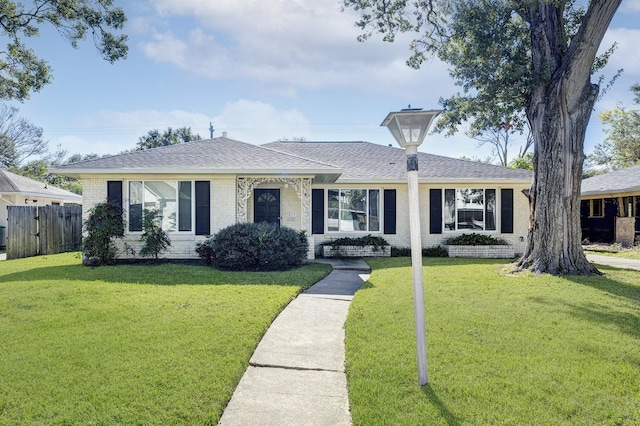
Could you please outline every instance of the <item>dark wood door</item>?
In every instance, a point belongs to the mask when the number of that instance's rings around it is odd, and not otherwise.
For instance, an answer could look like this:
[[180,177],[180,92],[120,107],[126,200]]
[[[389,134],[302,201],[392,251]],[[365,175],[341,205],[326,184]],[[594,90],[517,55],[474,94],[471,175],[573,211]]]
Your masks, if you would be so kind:
[[254,192],[255,201],[254,206],[254,222],[264,222],[280,224],[280,189],[255,189]]

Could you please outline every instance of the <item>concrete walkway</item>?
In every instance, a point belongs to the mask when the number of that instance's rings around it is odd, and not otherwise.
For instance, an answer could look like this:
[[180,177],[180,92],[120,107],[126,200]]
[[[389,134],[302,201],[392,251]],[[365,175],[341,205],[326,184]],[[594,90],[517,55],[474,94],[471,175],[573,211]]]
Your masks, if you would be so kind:
[[586,256],[589,261],[593,263],[610,266],[623,269],[629,269],[636,270],[640,271],[640,260],[620,258],[610,256],[587,254]]
[[369,266],[361,259],[337,260],[320,260],[333,265],[333,271],[325,278],[301,294],[286,307],[268,329],[252,357],[248,367],[223,414],[219,424],[224,426],[239,425],[351,425],[345,370],[344,325],[353,295],[368,278]]

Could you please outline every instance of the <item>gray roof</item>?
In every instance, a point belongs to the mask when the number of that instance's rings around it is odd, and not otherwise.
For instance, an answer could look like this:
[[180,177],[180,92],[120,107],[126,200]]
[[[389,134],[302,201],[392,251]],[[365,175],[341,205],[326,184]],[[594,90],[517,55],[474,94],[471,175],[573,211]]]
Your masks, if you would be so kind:
[[635,192],[640,192],[640,165],[630,167],[585,179],[581,182],[581,192],[582,196],[589,195]]
[[[88,174],[178,173],[237,174],[261,174],[314,175],[316,182],[377,182],[389,182],[406,181],[406,155],[403,149],[365,142],[298,142],[278,141],[259,146],[221,137],[94,159],[50,168],[52,172],[73,177]],[[510,168],[428,154],[419,153],[420,172],[419,177],[422,182],[490,181],[529,182],[532,176],[530,171]]]
[[81,202],[82,198],[80,195],[35,180],[4,170],[0,170],[0,194],[20,194],[58,199],[68,202]]
[[[406,152],[400,148],[360,141],[350,142],[301,142],[279,141],[262,145],[272,149],[300,156],[335,165],[344,171],[337,182],[370,181],[405,181],[407,177],[406,170]],[[530,182],[532,177],[532,171],[510,168],[466,160],[457,159],[419,152],[419,178],[422,182],[491,181]]]
[[208,173],[240,173],[263,174],[286,173],[292,174],[323,175],[329,180],[334,180],[342,171],[334,166],[310,159],[279,152],[266,148],[222,137],[173,145],[93,159],[49,168],[51,172],[69,176],[77,176],[83,174],[112,173]]

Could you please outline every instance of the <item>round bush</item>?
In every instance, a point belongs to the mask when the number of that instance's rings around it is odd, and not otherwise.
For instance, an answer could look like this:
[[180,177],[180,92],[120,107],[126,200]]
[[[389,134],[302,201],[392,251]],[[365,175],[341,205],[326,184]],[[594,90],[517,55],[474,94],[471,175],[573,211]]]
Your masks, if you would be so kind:
[[307,238],[303,230],[299,232],[292,229],[265,223],[241,223],[223,229],[203,243],[198,244],[197,251],[204,263],[223,270],[244,271],[273,271],[290,269],[301,265],[307,257],[308,245]]

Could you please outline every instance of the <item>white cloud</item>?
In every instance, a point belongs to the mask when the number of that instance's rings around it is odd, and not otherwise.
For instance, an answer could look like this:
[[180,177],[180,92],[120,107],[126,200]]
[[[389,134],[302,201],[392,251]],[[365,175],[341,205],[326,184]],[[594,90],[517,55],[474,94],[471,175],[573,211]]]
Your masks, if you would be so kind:
[[[225,0],[213,2],[194,0],[158,0],[153,3],[158,16],[172,23],[170,31],[160,27],[151,38],[140,44],[144,54],[157,62],[170,64],[184,71],[214,79],[249,79],[265,91],[295,99],[300,90],[327,90],[354,89],[360,92],[398,96],[399,92],[407,92],[414,96],[417,91],[427,95],[427,86],[454,90],[443,65],[437,61],[426,65],[418,72],[404,65],[410,54],[408,47],[411,38],[405,35],[398,36],[397,41],[391,44],[374,39],[362,44],[355,40],[360,31],[353,25],[357,17],[351,12],[340,12],[338,3],[307,0],[257,1],[249,0]],[[181,33],[178,28],[178,20],[184,25],[185,20],[189,20],[190,30]]]
[[220,136],[223,132],[227,132],[228,137],[234,139],[255,144],[260,144],[284,138],[308,137],[310,129],[310,123],[302,113],[295,109],[287,110],[279,110],[273,105],[257,101],[239,100],[225,105],[222,113],[212,119],[216,130],[215,135]]
[[640,29],[613,28],[608,30],[601,45],[601,51],[613,45],[613,43],[617,43],[617,48],[610,60],[610,66],[614,67],[617,69],[624,68],[625,73],[640,75],[640,51],[637,44],[640,37]]
[[621,5],[620,10],[624,12],[639,12],[640,10],[640,0],[623,0],[622,4]]

